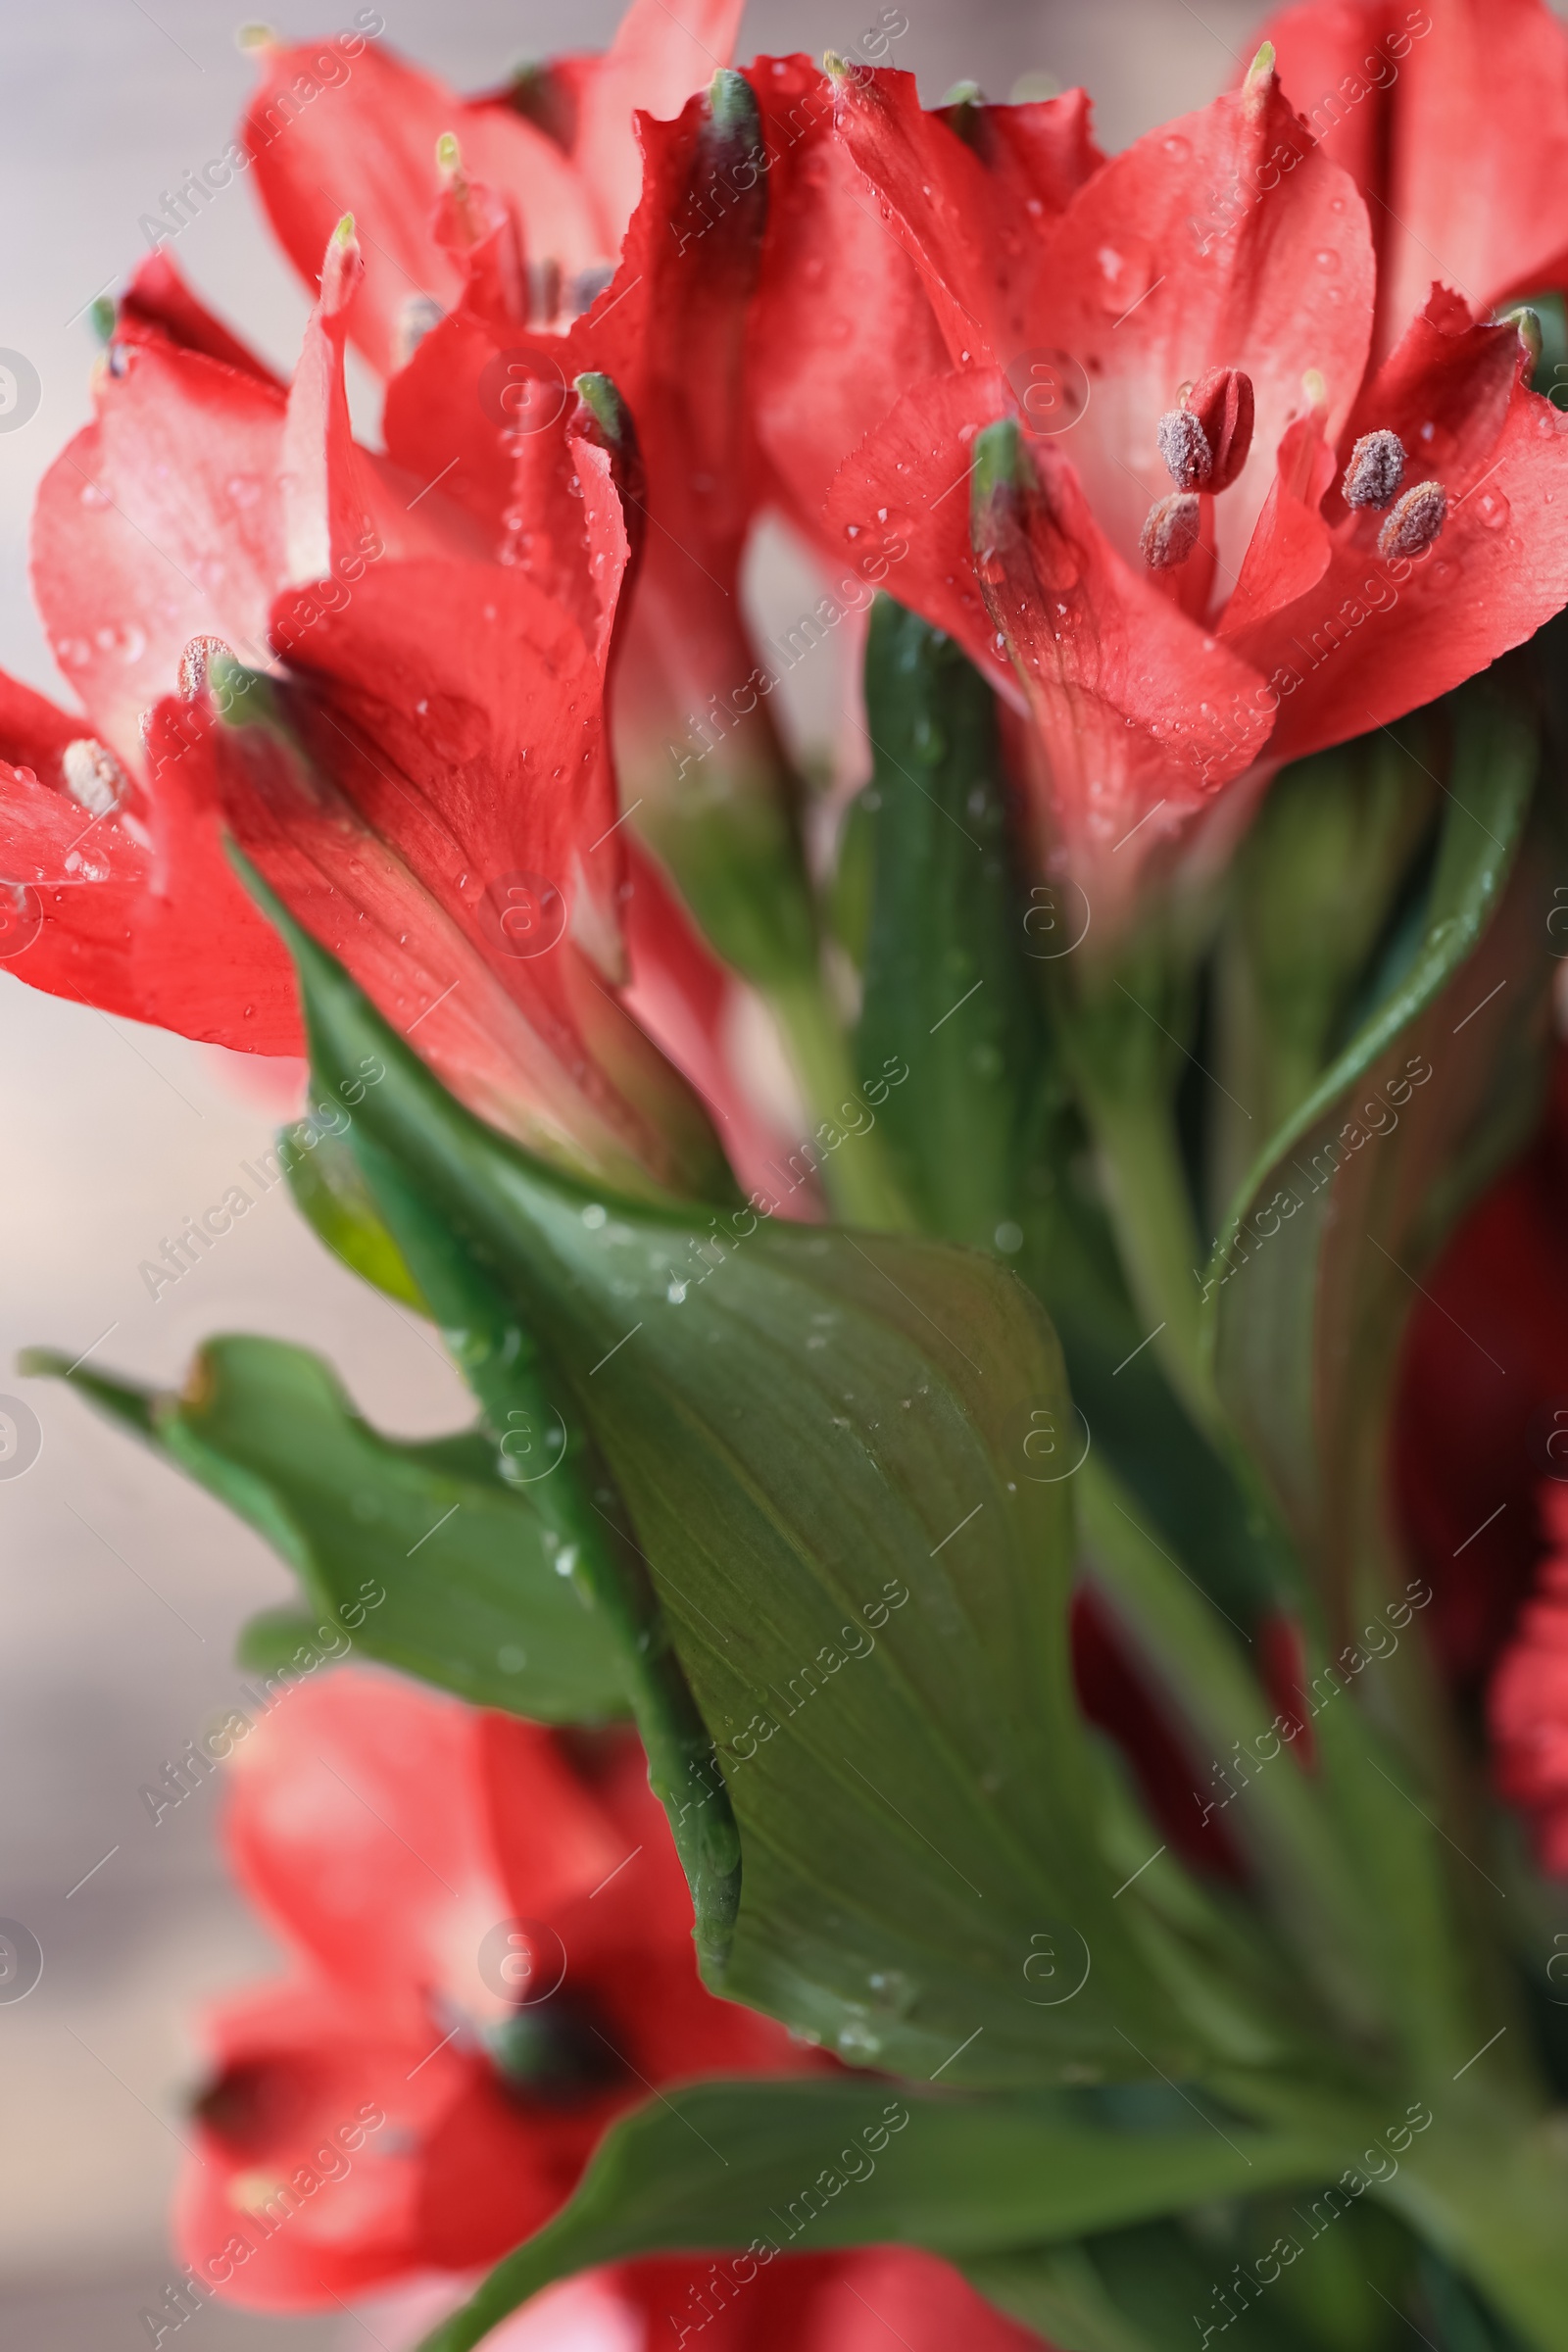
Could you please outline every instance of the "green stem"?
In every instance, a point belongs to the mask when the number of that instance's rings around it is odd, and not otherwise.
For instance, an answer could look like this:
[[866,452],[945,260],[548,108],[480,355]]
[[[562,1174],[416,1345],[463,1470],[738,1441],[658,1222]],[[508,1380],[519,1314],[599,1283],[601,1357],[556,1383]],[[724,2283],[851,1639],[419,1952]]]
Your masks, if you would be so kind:
[[[859,1083],[841,1027],[832,1010],[820,973],[813,967],[765,987],[765,997],[778,1021],[808,1108],[813,1132],[828,1121],[841,1133],[854,1106]],[[893,1174],[873,1125],[860,1132],[846,1133],[844,1142],[820,1158],[820,1170],[832,1209],[848,1223],[892,1231],[915,1231],[918,1222]]]
[[1130,1290],[1151,1328],[1150,1340],[1180,1398],[1200,1428],[1212,1435],[1223,1435],[1223,1421],[1200,1349],[1201,1293],[1197,1275],[1208,1253],[1200,1246],[1178,1150],[1173,1116],[1164,1091],[1103,1082],[1094,1068],[1081,1065],[1078,1091],[1106,1173],[1107,1206]]

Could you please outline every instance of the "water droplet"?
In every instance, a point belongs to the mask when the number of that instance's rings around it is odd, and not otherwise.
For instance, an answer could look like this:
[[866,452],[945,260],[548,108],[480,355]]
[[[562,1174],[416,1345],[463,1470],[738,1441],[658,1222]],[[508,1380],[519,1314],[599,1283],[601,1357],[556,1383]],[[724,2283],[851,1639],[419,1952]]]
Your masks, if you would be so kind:
[[1494,531],[1502,529],[1511,518],[1511,507],[1503,493],[1492,484],[1475,492],[1474,505],[1483,527]]
[[1162,140],[1163,153],[1173,161],[1185,161],[1192,153],[1190,141],[1181,133],[1171,133]]
[[858,2020],[851,2020],[839,2029],[836,2037],[839,2052],[852,2057],[873,2058],[881,2052],[882,2038],[870,2030],[869,2026]]
[[1326,274],[1337,274],[1341,268],[1341,255],[1333,249],[1324,248],[1314,252],[1313,259],[1315,267]]

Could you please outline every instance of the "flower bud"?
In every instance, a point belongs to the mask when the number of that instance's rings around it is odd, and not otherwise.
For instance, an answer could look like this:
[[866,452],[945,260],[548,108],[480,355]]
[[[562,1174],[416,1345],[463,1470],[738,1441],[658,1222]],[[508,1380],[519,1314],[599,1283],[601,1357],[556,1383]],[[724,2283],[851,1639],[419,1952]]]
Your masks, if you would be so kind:
[[1200,425],[1210,454],[1211,467],[1205,486],[1212,492],[1221,492],[1237,478],[1249,455],[1254,424],[1254,394],[1251,379],[1243,371],[1230,368],[1210,368],[1194,386],[1185,406]]
[[1140,545],[1145,561],[1153,568],[1170,568],[1187,561],[1198,539],[1200,525],[1200,502],[1197,495],[1189,492],[1176,492],[1159,501],[1151,511],[1143,529]]
[[1399,491],[1403,479],[1405,453],[1397,435],[1384,428],[1360,437],[1353,446],[1341,485],[1346,504],[1352,509],[1388,507]]
[[1418,483],[1401,495],[1382,525],[1378,539],[1378,553],[1385,558],[1412,558],[1425,552],[1439,536],[1446,520],[1447,502],[1444,486],[1434,479]]

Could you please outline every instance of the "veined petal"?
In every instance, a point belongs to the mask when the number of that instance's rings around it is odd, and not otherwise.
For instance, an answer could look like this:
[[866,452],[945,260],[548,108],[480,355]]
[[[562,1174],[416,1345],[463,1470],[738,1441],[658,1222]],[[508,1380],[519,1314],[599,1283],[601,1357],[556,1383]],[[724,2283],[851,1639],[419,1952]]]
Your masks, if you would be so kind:
[[1568,30],[1543,0],[1438,0],[1429,8],[1404,5],[1404,0],[1310,0],[1272,19],[1264,35],[1275,44],[1283,85],[1327,156],[1349,172],[1367,199],[1380,266],[1376,354],[1390,351],[1423,305],[1434,276],[1458,289],[1479,315],[1509,294],[1568,284]]
[[1131,560],[1150,507],[1171,487],[1155,439],[1156,420],[1210,368],[1235,367],[1251,378],[1256,416],[1250,456],[1213,510],[1220,593],[1235,579],[1273,480],[1279,442],[1306,406],[1301,379],[1310,370],[1321,380],[1324,435],[1336,440],[1355,401],[1370,344],[1374,264],[1365,208],[1348,175],[1315,151],[1269,74],[1249,87],[1148,135],[1114,158],[1079,191],[1042,247],[1032,305],[1041,340],[1068,351],[1087,373],[1090,395],[1081,420],[1060,438],[1111,543]]
[[[748,331],[748,401],[759,440],[797,525],[820,540],[822,506],[837,468],[892,409],[906,386],[946,370],[946,346],[915,263],[886,221],[846,142],[833,134],[833,86],[808,59],[760,59],[751,72],[774,159],[769,176],[769,213],[759,284]],[[832,561],[848,553],[830,541]]]
[[1087,100],[1081,91],[1021,107],[976,106],[972,146],[937,112],[921,111],[913,74],[853,68],[836,74],[837,130],[883,205],[922,277],[955,365],[1009,364],[1036,339],[1035,262],[1042,231],[1102,161],[1089,137]]
[[276,484],[281,459],[284,402],[271,386],[191,351],[143,343],[126,348],[97,381],[98,420],[74,438],[43,479],[33,520],[31,563],[34,593],[58,662],[88,710],[93,727],[128,763],[138,756],[140,715],[176,687],[180,655],[193,637],[218,636],[242,660],[261,666],[269,661],[268,619],[272,599],[287,577]]

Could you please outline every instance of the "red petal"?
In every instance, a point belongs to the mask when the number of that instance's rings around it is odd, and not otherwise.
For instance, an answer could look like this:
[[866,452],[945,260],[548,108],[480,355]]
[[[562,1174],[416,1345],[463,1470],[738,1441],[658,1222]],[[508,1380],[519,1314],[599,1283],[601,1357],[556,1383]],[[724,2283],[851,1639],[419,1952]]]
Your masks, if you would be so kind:
[[876,202],[846,144],[833,135],[831,86],[809,60],[760,60],[749,74],[763,113],[772,162],[768,221],[760,280],[749,328],[748,398],[756,431],[799,527],[820,541],[821,510],[836,470],[895,404],[905,387],[946,368],[945,345],[916,268],[878,214]]
[[842,466],[826,500],[825,522],[830,536],[864,578],[879,585],[955,637],[999,690],[1019,706],[1023,696],[984,603],[974,571],[970,541],[970,472],[974,433],[1006,415],[1009,407],[1001,378],[988,371],[940,375],[910,386],[891,413]]
[[118,306],[116,336],[127,342],[161,337],[179,347],[197,352],[282,391],[281,380],[200,303],[180,275],[166,248],[161,245],[138,265]]
[[889,70],[853,69],[836,78],[839,134],[884,203],[923,279],[955,364],[1010,363],[1037,339],[1038,315],[1033,303],[1033,259],[1041,231],[1101,161],[1089,138],[1087,103],[1082,93],[1021,108],[980,108],[973,148],[936,112],[922,112],[913,75]]
[[243,661],[266,666],[270,606],[287,576],[275,485],[280,463],[284,403],[269,386],[192,352],[148,343],[125,350],[123,374],[99,376],[99,419],[71,442],[43,479],[32,526],[32,574],[35,594],[56,658],[91,712],[93,727],[129,763],[137,758],[140,714],[176,688],[180,654],[193,637],[216,634]]
[[353,438],[344,374],[344,345],[356,306],[360,265],[357,241],[343,242],[335,232],[328,249],[326,270],[343,281],[312,312],[289,395],[280,454],[280,489],[288,578],[299,582],[323,580],[335,573],[347,582],[357,579],[366,561],[483,552],[484,542],[450,506],[439,479],[422,483],[359,448]]
[[1429,10],[1404,7],[1399,0],[1312,0],[1275,17],[1263,36],[1276,43],[1283,85],[1331,159],[1348,172],[1367,196],[1380,265],[1377,353],[1389,351],[1423,305],[1434,274],[1458,287],[1479,315],[1509,293],[1562,286],[1568,279],[1568,32],[1541,0],[1448,0]]
[[[571,624],[515,572],[470,566],[382,564],[292,647],[295,663],[327,691],[289,705],[311,769],[267,726],[226,730],[222,746],[225,808],[239,841],[298,918],[330,949],[463,1102],[536,1152],[617,1186],[646,1191],[651,1173],[680,1189],[707,1190],[717,1169],[711,1134],[688,1091],[594,976],[611,943],[596,934],[587,874],[593,857],[613,858],[616,842],[594,849],[585,814],[603,789],[598,667]],[[519,955],[514,913],[545,916],[552,936]],[[297,597],[281,609],[297,622]]]
[[1300,598],[1319,581],[1331,559],[1332,540],[1319,509],[1337,473],[1333,454],[1323,443],[1319,418],[1310,416],[1288,427],[1279,447],[1278,468],[1220,623],[1220,634],[1228,640],[1240,639],[1247,630]]
[[420,2235],[418,2209],[424,2141],[483,2069],[481,2060],[453,2046],[432,2052],[443,2032],[426,2018],[412,2020],[406,2034],[373,2015],[354,1995],[305,1980],[266,1986],[213,2013],[206,2030],[220,2061],[207,2120],[196,2121],[198,2161],[186,2163],[175,2192],[173,2231],[180,2255],[203,2285],[237,2303],[263,2310],[308,2310],[420,2268],[429,2258]]
[[[618,1841],[564,1763],[550,1734],[513,1719],[492,1724],[481,1712],[399,1680],[348,1666],[279,1697],[236,1745],[224,1838],[241,1884],[280,1936],[361,2004],[417,2034],[437,1991],[476,2018],[503,2013],[508,1998],[480,1976],[479,1946],[492,1929],[514,1917],[547,1919],[592,1887],[622,1856]],[[500,1770],[511,1789],[505,1837],[496,1838],[488,1794]]]
[[222,853],[207,727],[184,706],[169,702],[150,715],[147,777],[119,812],[94,818],[66,793],[59,755],[84,728],[12,681],[0,679],[0,754],[13,753],[21,765],[0,761],[0,872],[17,885],[0,899],[2,960],[30,986],[237,1050],[275,1055],[299,1052],[301,1037],[293,973],[280,942],[243,894]]

